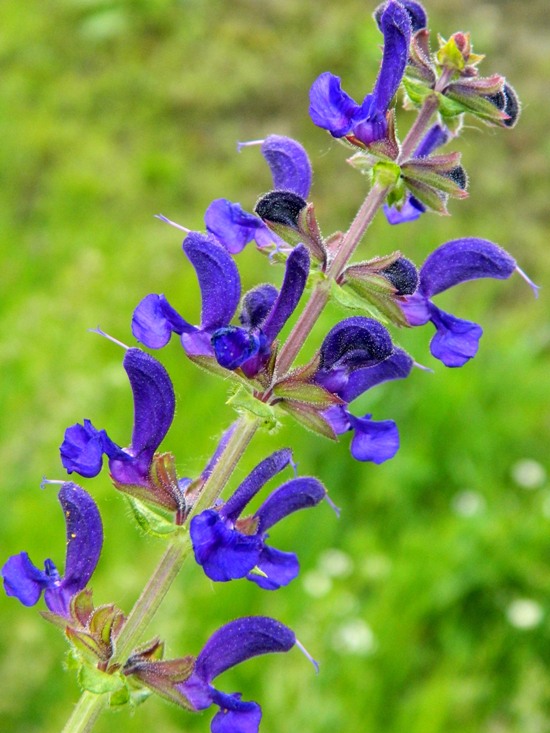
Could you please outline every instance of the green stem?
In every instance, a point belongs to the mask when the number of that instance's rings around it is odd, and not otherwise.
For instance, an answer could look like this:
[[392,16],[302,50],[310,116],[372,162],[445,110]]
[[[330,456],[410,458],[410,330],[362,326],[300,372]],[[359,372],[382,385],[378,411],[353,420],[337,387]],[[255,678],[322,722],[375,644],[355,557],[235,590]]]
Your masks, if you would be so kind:
[[63,730],[62,733],[86,733],[91,730],[95,722],[101,713],[106,702],[106,695],[99,695],[85,691],[81,696]]

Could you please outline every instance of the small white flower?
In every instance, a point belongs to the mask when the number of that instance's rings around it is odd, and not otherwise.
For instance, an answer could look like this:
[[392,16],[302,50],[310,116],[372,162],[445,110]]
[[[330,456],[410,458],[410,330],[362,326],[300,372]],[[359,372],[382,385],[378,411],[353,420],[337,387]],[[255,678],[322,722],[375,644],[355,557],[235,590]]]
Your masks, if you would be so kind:
[[455,495],[452,500],[452,507],[455,513],[464,517],[471,517],[476,515],[483,511],[485,507],[485,498],[480,494],[471,490],[464,490]]
[[532,459],[523,459],[516,462],[512,467],[511,471],[512,477],[515,483],[522,488],[529,490],[539,488],[545,484],[547,476],[545,468],[538,462]]
[[541,623],[544,614],[543,609],[536,601],[530,599],[515,599],[508,607],[506,613],[509,623],[517,628],[524,629],[530,629],[535,627]]
[[335,650],[343,654],[352,654],[360,656],[365,656],[371,654],[376,650],[377,644],[375,637],[371,629],[366,622],[359,618],[352,618],[339,626],[334,633],[332,639],[332,645]]

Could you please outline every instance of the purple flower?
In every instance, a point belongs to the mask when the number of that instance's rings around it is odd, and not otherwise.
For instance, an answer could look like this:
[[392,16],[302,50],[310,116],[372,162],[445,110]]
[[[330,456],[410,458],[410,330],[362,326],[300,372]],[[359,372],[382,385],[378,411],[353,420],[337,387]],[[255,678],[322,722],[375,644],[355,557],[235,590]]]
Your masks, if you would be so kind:
[[[350,413],[346,406],[335,406],[328,409],[324,414],[337,435],[351,430],[354,434],[350,446],[353,457],[357,460],[380,464],[393,457],[399,448],[399,435],[397,427],[393,420],[373,421],[369,413],[359,418]],[[396,349],[389,357],[380,363],[355,370],[350,374],[346,383],[335,392],[348,404],[373,387],[386,381],[405,378],[409,375],[413,365],[412,358],[401,349]]]
[[[254,240],[260,249],[274,244],[278,249],[284,246],[283,240],[263,223],[261,218],[244,210],[240,204],[231,202],[223,197],[212,202],[205,213],[205,222],[208,233],[216,238],[219,243],[231,254],[236,254],[242,251],[247,244]],[[306,199],[311,186],[312,172],[310,161],[304,148],[296,141],[287,137],[276,135],[271,135],[261,142],[261,151],[271,170],[274,189],[290,191]]]
[[112,480],[117,488],[139,499],[151,501],[172,510],[181,510],[184,502],[181,488],[176,480],[173,460],[169,454],[160,455],[156,453],[172,422],[175,410],[175,396],[171,381],[164,367],[154,358],[137,348],[129,348],[122,363],[128,375],[134,399],[134,425],[130,447],[122,448],[111,440],[104,430],[97,430],[88,419],[67,428],[60,450],[63,465],[69,473],[75,472],[86,477],[96,476],[101,471],[103,454],[107,455]]
[[291,582],[299,573],[299,564],[295,554],[283,552],[269,547],[266,543],[268,537],[267,532],[274,524],[295,511],[316,505],[326,496],[326,490],[316,478],[302,477],[292,479],[273,491],[252,516],[241,518],[243,510],[265,483],[285,468],[291,461],[291,450],[284,449],[274,453],[259,464],[241,484],[229,500],[218,508],[206,510],[192,519],[190,525],[190,534],[196,561],[202,566],[207,576],[213,580],[222,582],[245,577],[265,589],[274,590]]
[[43,591],[47,608],[54,614],[70,619],[70,602],[75,595],[85,588],[96,567],[101,551],[103,539],[103,531],[100,515],[96,505],[87,492],[74,483],[66,482],[61,487],[58,497],[65,516],[67,544],[64,576],[60,576],[53,562],[49,559],[44,561],[44,572],[34,565],[25,551],[9,558],[2,568],[5,592],[9,596],[14,596],[25,606],[35,606]]
[[402,4],[393,0],[389,0],[380,18],[380,25],[384,38],[384,49],[381,67],[372,93],[368,94],[359,106],[341,87],[340,79],[329,72],[322,73],[314,83],[310,91],[310,116],[316,125],[327,130],[336,138],[346,137],[363,145],[368,145],[373,142],[385,138],[387,131],[387,113],[391,102],[402,80],[407,63],[411,33],[411,22],[409,14]]
[[258,733],[262,712],[260,706],[254,702],[243,702],[240,693],[225,694],[212,685],[212,681],[225,671],[249,659],[263,654],[289,651],[295,644],[318,667],[297,640],[293,632],[281,623],[269,617],[253,616],[234,620],[217,630],[209,639],[196,659],[191,656],[176,659],[158,660],[154,655],[158,652],[159,642],[154,642],[149,648],[135,654],[129,659],[124,667],[124,674],[137,678],[141,683],[160,694],[167,699],[195,712],[201,711],[214,704],[221,708],[211,722],[211,733]]
[[240,693],[227,694],[218,690],[210,683],[222,672],[253,657],[269,653],[289,651],[296,643],[295,635],[290,629],[279,622],[268,617],[257,616],[238,619],[223,626],[211,636],[197,657],[191,676],[177,687],[195,710],[202,710],[215,703],[220,709],[211,722],[211,733],[257,733],[262,715],[260,706],[254,702],[242,702]]
[[464,238],[445,243],[428,256],[420,271],[420,282],[416,293],[403,299],[401,306],[410,325],[421,326],[431,321],[437,330],[430,343],[430,350],[433,356],[449,367],[461,367],[477,353],[482,328],[476,323],[460,319],[438,308],[432,301],[432,297],[456,285],[473,279],[484,278],[507,279],[517,270],[536,292],[537,288],[517,266],[515,260],[504,250],[490,241],[476,238]]
[[[395,205],[391,206],[384,204],[383,210],[389,223],[393,225],[404,223],[418,219],[426,210],[424,204],[407,191],[404,202],[399,208]],[[451,135],[447,128],[439,124],[435,124],[428,131],[417,147],[412,157],[417,159],[427,157],[436,149],[444,145],[450,139]]]
[[279,293],[272,285],[261,285],[244,296],[240,319],[242,326],[230,325],[238,305],[241,291],[239,273],[233,260],[223,246],[208,236],[192,232],[185,239],[183,247],[196,271],[202,296],[201,322],[199,326],[191,326],[173,309],[163,295],[152,294],[145,297],[133,312],[132,329],[134,336],[149,348],[160,348],[167,344],[173,332],[179,334],[185,350],[189,357],[200,356],[215,357],[221,366],[230,370],[241,368],[247,376],[253,376],[261,370],[269,359],[273,342],[296,307],[306,285],[310,261],[307,249],[302,244],[293,249],[287,260],[284,279]]

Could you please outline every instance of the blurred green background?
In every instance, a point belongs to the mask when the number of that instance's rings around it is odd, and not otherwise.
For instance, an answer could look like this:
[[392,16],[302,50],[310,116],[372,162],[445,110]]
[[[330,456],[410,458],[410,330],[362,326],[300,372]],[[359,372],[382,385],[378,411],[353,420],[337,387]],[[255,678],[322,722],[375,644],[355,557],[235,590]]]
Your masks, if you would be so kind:
[[[470,122],[459,145],[471,180],[469,200],[451,203],[452,219],[426,215],[416,223],[393,228],[377,218],[361,251],[372,256],[398,248],[419,263],[436,245],[464,234],[486,237],[506,247],[543,290],[537,302],[522,279],[468,283],[441,297],[439,304],[486,327],[479,355],[461,370],[447,370],[428,355],[428,329],[396,334],[397,340],[436,373],[415,372],[407,381],[379,387],[359,402],[356,411],[399,422],[403,445],[396,459],[380,467],[352,462],[346,436],[335,446],[287,424],[274,436],[257,436],[235,480],[271,449],[292,445],[302,473],[318,474],[343,512],[339,521],[326,506],[292,517],[271,532],[275,546],[298,551],[303,566],[299,580],[277,593],[267,593],[244,581],[214,586],[189,562],[149,631],[167,639],[170,656],[197,653],[208,636],[226,620],[249,613],[271,615],[289,624],[322,665],[318,678],[298,651],[251,661],[219,678],[220,687],[262,702],[262,733],[357,731],[368,733],[542,733],[550,729],[550,488],[548,481],[550,332],[547,293],[550,277],[548,230],[550,36],[546,2],[495,2],[429,3],[431,28],[445,36],[457,30],[471,30],[476,51],[487,54],[481,73],[505,73],[523,100],[523,116],[514,131],[487,129]],[[0,454],[2,470],[1,559],[27,548],[35,563],[49,556],[62,566],[65,528],[54,489],[39,490],[41,477],[63,478],[57,450],[66,426],[87,416],[124,446],[129,442],[132,420],[131,397],[118,348],[86,330],[97,325],[130,344],[129,318],[136,303],[148,292],[162,292],[193,322],[200,305],[191,267],[181,253],[179,233],[152,217],[159,211],[190,228],[202,229],[204,209],[222,195],[250,210],[271,179],[257,148],[236,153],[236,141],[260,138],[272,132],[296,136],[308,149],[316,172],[312,195],[324,232],[346,228],[366,191],[365,181],[345,164],[346,151],[307,119],[307,93],[312,80],[325,69],[341,75],[345,89],[358,98],[370,90],[378,66],[380,36],[369,17],[376,4],[349,0],[3,0],[0,6],[0,143],[1,309]],[[0,729],[16,733],[60,730],[79,694],[73,675],[62,670],[65,641],[38,613],[2,596],[0,600]],[[159,355],[174,379],[180,406],[164,447],[176,454],[180,475],[197,475],[231,417],[224,384],[192,367],[175,342]],[[106,541],[93,584],[96,603],[115,601],[128,611],[163,550],[161,543],[141,536],[132,525],[125,503],[104,475],[86,483],[103,511]],[[208,731],[211,711],[195,716],[152,698],[134,713],[104,714],[96,731]],[[239,257],[245,288],[263,280],[280,281],[281,274],[250,246]],[[313,343],[343,314],[332,309],[323,316]],[[411,118],[403,114],[398,129],[405,130]]]

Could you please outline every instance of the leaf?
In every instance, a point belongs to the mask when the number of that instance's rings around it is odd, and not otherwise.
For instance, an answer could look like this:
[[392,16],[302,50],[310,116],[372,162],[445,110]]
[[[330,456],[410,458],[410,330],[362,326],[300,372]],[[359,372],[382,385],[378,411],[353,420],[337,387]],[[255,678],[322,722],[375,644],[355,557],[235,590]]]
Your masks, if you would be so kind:
[[158,537],[168,537],[180,529],[174,522],[174,521],[152,509],[138,499],[128,496],[128,502],[132,511],[134,518],[141,529],[148,535]]
[[332,406],[345,403],[338,396],[331,393],[322,387],[307,381],[298,378],[293,374],[275,385],[273,389],[273,394],[279,399],[286,401],[305,403],[320,409],[326,409]]

